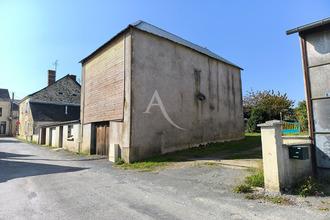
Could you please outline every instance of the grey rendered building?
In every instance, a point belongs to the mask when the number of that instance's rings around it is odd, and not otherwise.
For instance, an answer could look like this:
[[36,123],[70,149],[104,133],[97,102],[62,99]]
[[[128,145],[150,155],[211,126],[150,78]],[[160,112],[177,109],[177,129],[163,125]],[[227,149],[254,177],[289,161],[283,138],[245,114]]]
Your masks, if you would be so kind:
[[321,175],[330,175],[330,18],[326,18],[321,20],[286,31],[287,34],[299,33],[300,42],[302,54],[303,67],[308,115],[309,123],[309,131],[312,141],[312,155],[314,172],[317,172]]
[[118,157],[122,157],[127,162],[132,162],[148,157],[213,142],[236,140],[244,138],[244,127],[242,107],[241,68],[234,64],[204,48],[194,44],[145,22],[139,21],[123,30],[91,54],[82,60],[81,129],[81,150],[88,153],[103,152],[110,152],[110,160],[114,160]]

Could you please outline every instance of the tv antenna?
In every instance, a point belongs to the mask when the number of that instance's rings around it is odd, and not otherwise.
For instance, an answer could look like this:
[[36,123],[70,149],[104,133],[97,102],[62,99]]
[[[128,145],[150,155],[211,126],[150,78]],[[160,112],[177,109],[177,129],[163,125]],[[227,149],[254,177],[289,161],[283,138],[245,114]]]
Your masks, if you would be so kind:
[[53,64],[55,67],[55,73],[57,70],[57,66],[59,66],[58,62],[58,58]]

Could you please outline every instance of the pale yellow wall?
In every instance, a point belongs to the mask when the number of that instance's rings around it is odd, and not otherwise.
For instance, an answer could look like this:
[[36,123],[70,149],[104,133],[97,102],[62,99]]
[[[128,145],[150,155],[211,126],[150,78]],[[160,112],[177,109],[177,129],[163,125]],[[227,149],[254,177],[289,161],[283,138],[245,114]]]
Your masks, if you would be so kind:
[[17,121],[19,121],[19,111],[13,111],[12,116],[13,116],[12,125],[12,134],[16,134],[17,136],[19,126],[17,125],[16,124]]
[[77,152],[79,151],[79,138],[80,124],[74,124],[71,131],[71,137],[68,137],[68,126],[70,125],[64,125],[63,128],[63,146],[61,147],[69,149],[70,151]]
[[7,135],[9,130],[9,124],[10,108],[11,104],[10,106],[10,101],[0,101],[0,106],[2,109],[2,115],[0,117],[0,122],[6,122],[6,130],[4,135]]
[[[29,103],[30,99],[28,99],[19,104],[19,108],[20,112],[19,113],[19,123],[20,121],[19,128],[19,138],[25,139],[31,141],[32,141],[33,131],[34,123],[32,115],[30,108]],[[27,122],[26,125],[28,125],[28,129],[25,130],[25,122]],[[26,107],[26,102],[28,105]],[[27,110],[26,112],[26,108],[27,107]]]

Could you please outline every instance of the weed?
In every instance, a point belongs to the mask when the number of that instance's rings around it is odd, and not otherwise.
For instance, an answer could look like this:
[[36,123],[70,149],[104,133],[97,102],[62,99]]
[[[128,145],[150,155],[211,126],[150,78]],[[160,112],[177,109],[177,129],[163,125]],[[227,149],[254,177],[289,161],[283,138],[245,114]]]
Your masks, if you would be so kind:
[[287,205],[293,205],[294,203],[293,201],[287,198],[279,196],[271,197],[273,196],[258,194],[253,194],[249,193],[243,198],[251,200],[256,200],[258,199],[274,203],[274,204]]
[[309,176],[310,177],[301,180],[296,183],[292,186],[292,192],[295,196],[296,195],[303,197],[316,195],[322,193],[322,190],[323,184],[318,180]]
[[125,163],[123,159],[120,157],[119,157],[117,161],[114,163],[117,165],[121,165]]
[[251,186],[244,184],[242,185],[236,186],[233,188],[233,192],[240,194],[243,193],[252,193],[253,191],[251,187]]
[[79,152],[75,152],[75,154],[84,155],[86,156],[90,154],[87,153]]
[[246,178],[245,181],[248,184],[255,187],[264,187],[264,175],[262,163],[261,165],[260,163],[258,168],[249,168],[248,170],[254,173],[256,173],[255,174]]
[[319,207],[318,210],[323,211],[329,211],[329,208],[325,207]]
[[252,185],[250,186],[259,187],[263,187],[264,185],[264,176],[263,171],[262,173],[258,173],[249,177],[247,177],[245,181],[246,183]]
[[285,200],[285,198],[278,196],[274,197],[269,197],[273,203],[283,203]]
[[244,197],[245,199],[254,200],[255,198],[253,194],[251,193],[248,194]]
[[64,151],[70,152],[71,151],[67,148],[63,148]]
[[216,163],[214,162],[205,162],[204,165],[216,165]]
[[47,145],[45,145],[45,147],[50,148],[56,148],[58,147]]

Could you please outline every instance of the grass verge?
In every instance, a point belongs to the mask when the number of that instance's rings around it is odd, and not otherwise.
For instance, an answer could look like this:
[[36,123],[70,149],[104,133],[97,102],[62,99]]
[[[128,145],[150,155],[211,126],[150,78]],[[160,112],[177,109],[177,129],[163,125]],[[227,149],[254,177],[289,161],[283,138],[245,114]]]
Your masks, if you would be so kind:
[[[125,169],[136,170],[140,172],[150,172],[156,170],[156,169],[165,167],[174,162],[179,162],[186,161],[191,158],[198,158],[217,155],[218,154],[240,154],[240,152],[244,152],[261,146],[261,138],[259,133],[246,134],[245,138],[241,140],[235,141],[216,143],[212,143],[194,148],[178,151],[158,156],[153,157],[137,162],[129,164],[125,163],[121,165],[116,165],[117,168]],[[216,165],[212,162],[204,165]],[[246,154],[244,157],[248,157]]]

